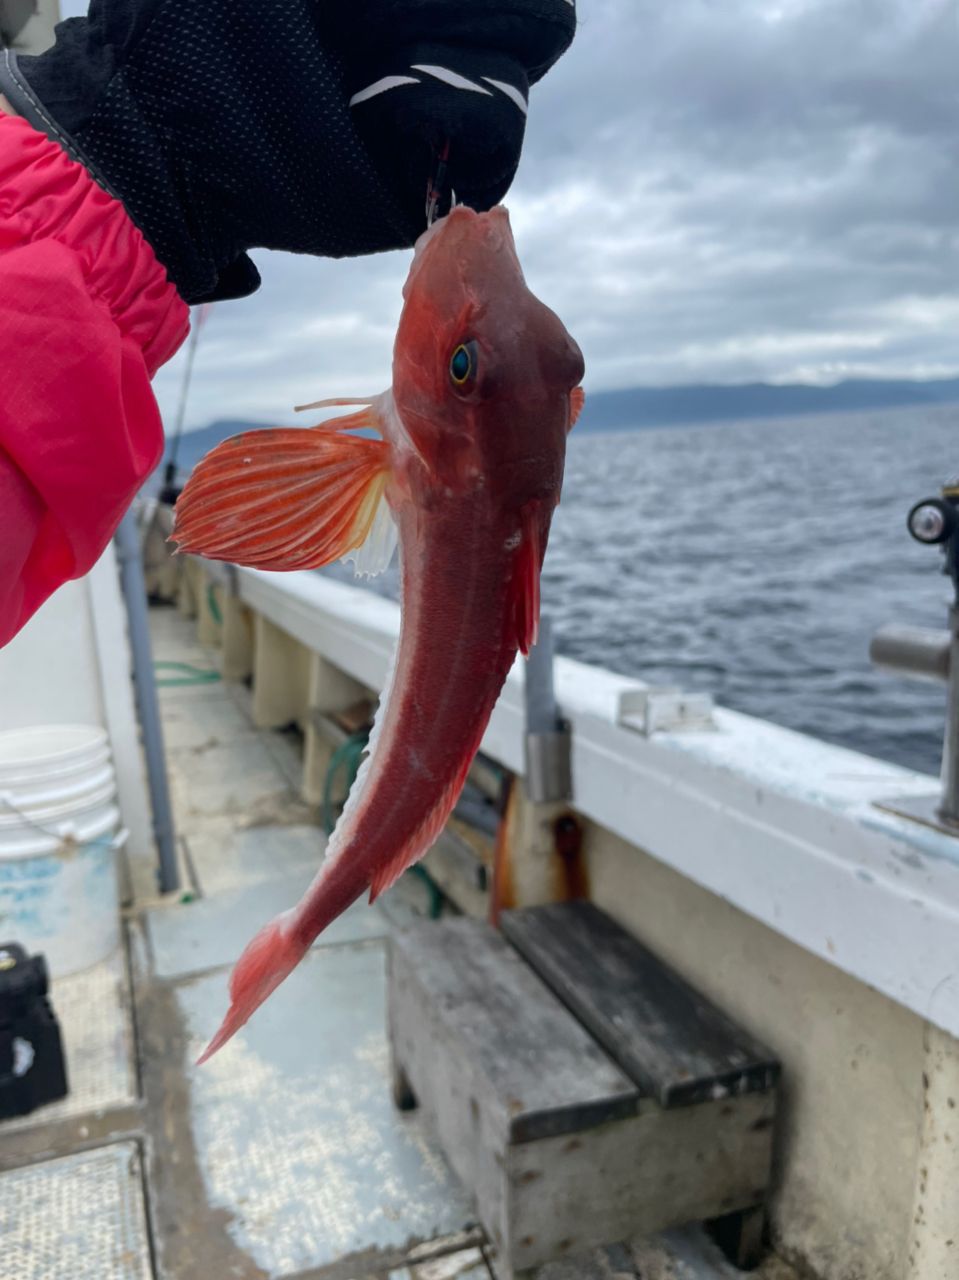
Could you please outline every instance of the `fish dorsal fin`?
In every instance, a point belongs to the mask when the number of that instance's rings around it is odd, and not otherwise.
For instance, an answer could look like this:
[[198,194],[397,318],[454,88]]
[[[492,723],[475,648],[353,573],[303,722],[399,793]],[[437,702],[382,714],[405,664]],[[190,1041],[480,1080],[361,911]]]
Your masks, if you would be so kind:
[[577,386],[570,391],[570,430],[575,425],[582,411],[585,401],[585,392],[583,386]]
[[514,555],[513,574],[510,589],[510,621],[515,630],[515,641],[520,651],[525,656],[536,642],[540,609],[540,575],[542,555],[540,533],[540,501],[532,500],[521,509],[520,539]]
[[[390,446],[382,440],[355,436],[340,429],[344,423],[365,415],[353,416],[309,429],[279,428],[253,431],[227,439],[206,455],[194,470],[177,503],[172,537],[180,551],[270,570],[312,569],[359,550],[372,530],[382,526],[379,509],[385,507],[384,492],[390,476]],[[382,559],[383,534],[377,539]]]

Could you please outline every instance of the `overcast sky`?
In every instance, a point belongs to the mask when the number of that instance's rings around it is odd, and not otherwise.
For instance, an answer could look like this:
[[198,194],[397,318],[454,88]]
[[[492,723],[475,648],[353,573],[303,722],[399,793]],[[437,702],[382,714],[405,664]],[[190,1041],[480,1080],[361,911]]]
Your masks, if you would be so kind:
[[[585,351],[588,389],[708,381],[834,381],[852,375],[937,377],[959,373],[959,5],[956,0],[580,0],[580,30],[571,51],[533,92],[521,171],[507,200],[528,280],[535,291],[558,311]],[[262,252],[255,255],[265,282],[255,297],[214,307],[200,344],[186,423],[197,427],[216,417],[290,421],[289,406],[306,399],[380,391],[388,382],[390,354],[408,253],[330,263]],[[182,353],[156,379],[168,427],[172,424],[182,371]],[[86,5],[64,0],[64,17]]]

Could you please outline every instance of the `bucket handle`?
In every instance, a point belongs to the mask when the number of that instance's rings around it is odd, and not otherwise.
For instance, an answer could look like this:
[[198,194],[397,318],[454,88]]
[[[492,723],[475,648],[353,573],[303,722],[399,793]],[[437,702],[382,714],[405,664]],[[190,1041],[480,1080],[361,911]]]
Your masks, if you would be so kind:
[[[76,840],[75,827],[71,824],[64,824],[62,830],[51,830],[22,811],[16,804],[11,793],[4,791],[0,793],[0,804],[14,814],[29,827],[48,837],[65,843],[71,838]],[[81,847],[104,846],[113,850],[118,850],[124,847],[129,837],[128,829],[122,828],[114,834],[99,837],[82,843]]]

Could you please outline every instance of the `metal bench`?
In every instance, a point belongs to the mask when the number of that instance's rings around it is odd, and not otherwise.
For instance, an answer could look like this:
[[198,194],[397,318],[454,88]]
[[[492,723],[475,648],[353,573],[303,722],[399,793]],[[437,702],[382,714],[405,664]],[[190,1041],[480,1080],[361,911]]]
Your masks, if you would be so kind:
[[396,1105],[422,1108],[453,1169],[473,1196],[477,1213],[495,1250],[495,1267],[504,1278],[577,1251],[693,1221],[723,1219],[744,1263],[756,1251],[769,1172],[778,1065],[772,1055],[597,908],[587,903],[566,903],[503,913],[502,933],[467,917],[430,924],[391,937],[389,962],[389,1023]]

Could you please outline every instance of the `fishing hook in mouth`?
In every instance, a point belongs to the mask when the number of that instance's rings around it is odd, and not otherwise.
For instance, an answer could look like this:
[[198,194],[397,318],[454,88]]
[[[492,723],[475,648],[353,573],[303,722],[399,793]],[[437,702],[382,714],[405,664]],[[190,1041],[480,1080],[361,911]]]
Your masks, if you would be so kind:
[[428,180],[426,196],[426,222],[427,228],[431,227],[437,216],[443,216],[455,202],[455,193],[447,185],[450,144],[448,137],[435,154],[433,169]]

